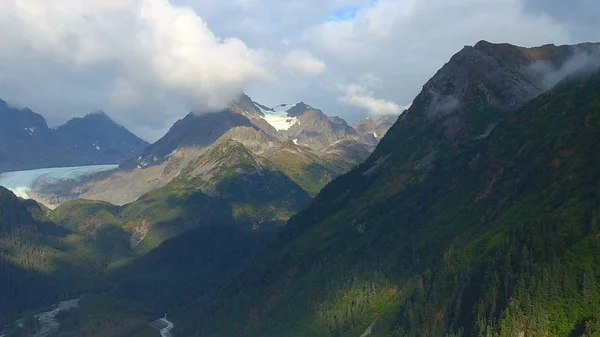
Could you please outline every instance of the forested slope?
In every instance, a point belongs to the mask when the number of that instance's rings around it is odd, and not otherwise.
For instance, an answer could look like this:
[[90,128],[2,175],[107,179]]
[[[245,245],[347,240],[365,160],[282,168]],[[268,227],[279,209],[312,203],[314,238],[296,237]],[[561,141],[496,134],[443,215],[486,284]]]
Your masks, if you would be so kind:
[[[365,164],[330,183],[307,209],[291,219],[277,244],[219,294],[179,310],[179,336],[359,336],[371,327],[374,336],[593,336],[600,305],[600,216],[600,158],[596,153],[600,137],[600,76],[571,79],[517,109],[490,104],[489,94],[464,95],[470,99],[453,115],[438,119],[423,117],[430,101],[425,90],[385,137],[373,155]],[[458,132],[449,134],[452,119],[460,121]]]

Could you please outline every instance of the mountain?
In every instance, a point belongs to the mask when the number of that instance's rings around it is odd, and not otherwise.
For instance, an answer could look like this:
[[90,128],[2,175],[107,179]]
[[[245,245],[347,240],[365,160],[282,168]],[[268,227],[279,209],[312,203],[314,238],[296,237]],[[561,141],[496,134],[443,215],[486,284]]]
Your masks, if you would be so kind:
[[35,169],[40,168],[108,164],[117,164],[133,156],[137,156],[148,144],[134,135],[123,127],[115,123],[103,113],[90,114],[82,118],[76,118],[59,127],[50,129],[42,116],[28,109],[17,109],[0,100],[0,172]]
[[398,116],[393,116],[382,116],[376,119],[372,119],[371,117],[367,117],[366,119],[362,120],[353,126],[356,131],[363,135],[372,135],[378,142],[382,139],[390,128],[391,128],[398,118]]
[[[371,151],[356,139],[338,139],[320,151],[284,138],[271,123],[272,119],[247,96],[243,96],[224,111],[210,114],[190,114],[174,125],[164,138],[148,147],[142,155],[124,163],[118,171],[101,173],[93,178],[83,178],[85,183],[70,180],[62,190],[55,185],[37,192],[36,197],[47,195],[46,201],[57,208],[48,212],[47,222],[63,230],[64,236],[51,239],[52,246],[62,247],[51,254],[54,264],[62,266],[58,275],[50,273],[63,287],[61,291],[87,292],[81,302],[81,309],[62,318],[60,328],[74,336],[88,335],[92,325],[98,324],[126,334],[145,326],[151,315],[177,305],[184,296],[205,296],[248,264],[272,239],[289,218],[304,208],[323,186],[367,157]],[[69,130],[81,129],[81,121],[76,120],[64,126]],[[97,304],[109,301],[113,309],[106,311]],[[88,197],[119,203],[111,203],[73,198]],[[183,276],[190,282],[189,287],[182,287],[180,281]],[[120,317],[128,317],[129,324],[122,328]],[[100,113],[85,118],[105,118]],[[88,278],[79,286],[84,274]],[[73,275],[64,275],[63,268]],[[50,302],[44,299],[39,305]]]
[[[26,300],[4,303],[5,316],[11,317],[25,309],[84,292],[80,309],[60,315],[61,336],[147,336],[155,333],[146,323],[168,312],[176,336],[450,336],[593,336],[598,333],[600,296],[599,253],[600,162],[595,150],[600,138],[600,69],[594,64],[573,62],[600,59],[600,45],[521,47],[482,41],[459,52],[427,82],[409,110],[403,113],[370,155],[364,144],[351,137],[338,139],[319,151],[286,138],[255,121],[271,119],[266,107],[254,105],[257,110],[240,109],[250,123],[217,130],[215,140],[207,144],[192,135],[180,138],[200,142],[195,146],[179,145],[147,167],[120,170],[122,178],[133,172],[165,183],[124,206],[89,200],[71,200],[50,211],[0,189],[0,261],[13,276],[0,281],[16,294],[33,294],[25,281],[38,280],[30,289],[47,289],[49,296],[26,305]],[[328,183],[311,202],[308,189],[333,163],[351,170]],[[369,156],[361,165],[350,165],[346,152]],[[287,110],[282,123],[293,124]]]
[[89,114],[82,118],[76,118],[72,119],[65,124],[57,127],[52,130],[61,146],[77,153],[78,159],[95,165],[100,164],[119,164],[125,160],[139,155],[149,144],[139,138],[122,126],[117,124],[113,121],[103,112],[97,112]]
[[528,48],[482,42],[458,52],[424,87],[409,110],[401,116],[365,163],[329,183],[305,210],[292,217],[275,243],[246,269],[211,296],[189,301],[170,313],[177,318],[177,333],[181,336],[468,336],[592,336],[598,332],[600,293],[597,256],[600,252],[598,213],[600,177],[600,162],[594,150],[600,139],[600,74],[573,77],[573,67],[549,87],[547,74],[538,73],[540,61],[558,71],[581,53],[594,53],[598,45],[551,46]]
[[[316,150],[321,150],[342,139],[359,139],[357,131],[352,128],[340,117],[330,117],[324,114],[321,110],[310,107],[303,102],[293,105],[282,104],[272,109],[262,109],[263,113],[267,116],[267,121],[271,120],[274,125],[280,124],[279,129],[281,136],[285,139],[291,140],[298,144],[302,144],[307,146]],[[278,118],[286,120],[287,124],[276,121]]]
[[[247,263],[273,237],[268,229],[260,230],[231,210],[234,204],[244,198],[243,192],[235,194],[231,204],[185,188],[188,184],[175,183],[154,192],[136,204],[120,207],[105,203],[82,200],[76,200],[65,204],[52,212],[31,200],[21,200],[0,186],[0,270],[3,276],[0,280],[0,333],[9,336],[30,336],[39,329],[32,315],[61,300],[83,297],[80,302],[80,308],[60,315],[61,330],[78,327],[72,336],[87,336],[108,329],[107,335],[148,336],[144,328],[156,312],[174,304],[170,300],[193,293],[197,296],[210,290]],[[191,282],[189,288],[181,287],[179,281],[183,275]],[[25,314],[26,325],[20,328],[17,319]],[[149,303],[147,298],[149,292],[161,295]],[[270,177],[271,189],[275,188],[276,178]],[[89,308],[93,308],[94,316],[88,318]],[[259,204],[268,192],[257,198]],[[282,202],[287,200],[278,193]]]
[[83,293],[105,289],[107,285],[102,269],[112,257],[118,255],[119,243],[119,231],[110,225],[96,229],[94,241],[82,236],[67,227],[54,223],[48,216],[48,210],[31,200],[22,200],[0,186],[0,270],[3,276],[0,280],[0,333],[8,333],[8,336],[31,336],[33,331],[23,331],[33,327],[27,326],[19,328],[17,324],[12,324],[23,314],[53,304],[60,300],[75,298]]
[[328,117],[322,111],[311,108],[305,104],[285,105],[271,109],[253,101],[246,95],[242,95],[222,111],[210,113],[191,113],[173,125],[166,135],[145,149],[142,154],[123,163],[118,171],[98,174],[82,180],[62,182],[40,187],[31,194],[50,207],[54,207],[65,201],[77,198],[101,200],[120,205],[133,202],[146,193],[164,186],[187,170],[201,172],[203,167],[192,167],[203,163],[199,158],[217,144],[221,144],[226,140],[233,140],[241,144],[261,161],[267,161],[313,196],[331,180],[367,158],[377,141],[363,142],[363,138],[340,117]]
[[176,123],[163,138],[150,146],[136,162],[137,166],[145,167],[162,163],[175,151],[179,148],[191,148],[202,149],[212,144],[230,129],[240,126],[254,128],[261,131],[267,135],[284,140],[290,140],[297,144],[305,145],[314,150],[319,151],[342,139],[351,139],[360,140],[359,134],[340,117],[329,117],[320,110],[312,108],[303,102],[293,105],[284,104],[273,108],[268,108],[254,101],[244,94],[222,111],[215,113],[196,114],[192,113]]

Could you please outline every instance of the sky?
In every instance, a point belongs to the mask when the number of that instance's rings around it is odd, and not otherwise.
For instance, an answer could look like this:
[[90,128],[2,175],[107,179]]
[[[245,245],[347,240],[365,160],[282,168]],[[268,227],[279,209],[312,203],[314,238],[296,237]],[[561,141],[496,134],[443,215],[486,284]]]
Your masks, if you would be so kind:
[[154,141],[162,136],[174,122],[192,111],[200,113],[220,110],[240,93],[245,92],[258,102],[268,106],[302,101],[332,116],[340,116],[353,123],[365,117],[399,113],[409,106],[424,84],[454,53],[481,40],[531,46],[553,43],[558,45],[600,40],[600,2],[595,0],[216,0],[0,0],[0,98],[17,107],[27,107],[42,114],[54,126],[74,117],[101,110],[146,140]]

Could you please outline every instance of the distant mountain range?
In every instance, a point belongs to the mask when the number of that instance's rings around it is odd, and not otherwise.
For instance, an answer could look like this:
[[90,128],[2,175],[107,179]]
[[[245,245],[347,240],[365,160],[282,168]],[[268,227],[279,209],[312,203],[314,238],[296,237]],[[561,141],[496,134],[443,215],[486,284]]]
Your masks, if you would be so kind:
[[[398,116],[387,116],[375,121],[368,119],[358,124],[358,128],[350,127],[341,117],[329,117],[320,110],[311,107],[302,102],[297,104],[283,104],[271,109],[255,102],[246,95],[242,95],[224,110],[216,113],[191,113],[175,123],[163,137],[147,147],[138,155],[122,162],[120,170],[98,174],[83,181],[70,181],[40,188],[35,192],[36,198],[52,207],[76,197],[105,201],[121,205],[135,201],[142,195],[167,184],[177,177],[184,176],[205,178],[207,174],[213,176],[221,167],[220,161],[209,156],[216,154],[215,147],[226,152],[242,149],[290,178],[310,195],[314,196],[331,180],[366,159]],[[204,185],[203,192],[217,193]],[[223,147],[226,142],[240,145]]]
[[[172,127],[166,135],[146,149],[140,158],[128,164],[141,168],[164,163],[172,153],[178,149],[191,148],[200,149],[208,147],[229,130],[235,127],[251,127],[264,134],[276,138],[280,141],[290,140],[296,145],[308,147],[314,151],[322,151],[341,140],[350,140],[363,145],[366,150],[376,145],[376,139],[380,139],[393,124],[397,116],[385,116],[376,122],[369,118],[357,124],[357,128],[350,127],[341,117],[329,117],[320,110],[311,107],[302,102],[295,104],[283,104],[273,108],[268,108],[253,101],[248,95],[243,95],[221,112],[200,114],[191,113]],[[372,128],[363,127],[372,121]],[[379,130],[379,138],[375,135]],[[375,140],[368,137],[372,135]]]
[[49,128],[44,118],[40,115],[28,109],[15,109],[0,99],[0,172],[24,170],[42,168],[75,166],[109,164],[118,164],[132,157],[138,156],[149,144],[139,138],[122,126],[118,125],[105,114],[101,112],[90,114],[82,118],[75,118],[63,125],[53,128]]

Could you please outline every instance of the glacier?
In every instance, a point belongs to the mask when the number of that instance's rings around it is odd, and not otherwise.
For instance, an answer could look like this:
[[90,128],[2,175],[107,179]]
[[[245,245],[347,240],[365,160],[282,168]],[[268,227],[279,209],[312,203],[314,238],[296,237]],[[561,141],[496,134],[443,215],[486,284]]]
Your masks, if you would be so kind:
[[94,165],[90,166],[50,168],[22,171],[17,171],[0,173],[0,185],[8,189],[21,198],[28,199],[31,192],[42,187],[70,180],[75,180],[98,173],[117,169],[119,165]]
[[259,106],[257,106],[264,115],[262,118],[266,121],[278,131],[282,131],[289,130],[291,126],[292,126],[298,122],[298,117],[289,117],[287,114],[288,110],[294,105],[288,104],[283,104],[271,109],[267,110]]

